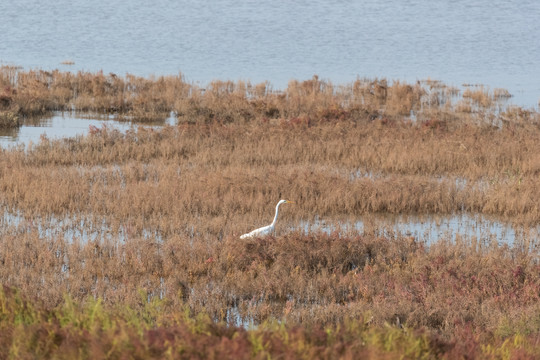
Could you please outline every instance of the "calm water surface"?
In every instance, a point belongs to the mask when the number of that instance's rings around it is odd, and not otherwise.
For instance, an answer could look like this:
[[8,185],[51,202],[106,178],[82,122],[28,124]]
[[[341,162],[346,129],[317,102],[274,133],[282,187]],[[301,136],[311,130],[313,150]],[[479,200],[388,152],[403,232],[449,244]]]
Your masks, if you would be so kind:
[[[283,88],[291,78],[305,79],[317,74],[322,78],[338,83],[349,82],[358,77],[382,77],[412,81],[429,77],[457,86],[466,83],[482,83],[492,88],[505,87],[514,95],[514,103],[535,108],[540,98],[540,0],[437,0],[386,1],[374,0],[355,1],[333,0],[289,1],[219,0],[200,1],[190,0],[121,1],[115,0],[60,0],[47,2],[35,0],[5,0],[0,3],[0,62],[34,68],[115,72],[122,75],[128,72],[139,75],[183,73],[189,81],[205,83],[213,79],[250,80],[254,82],[268,80],[277,88]],[[73,66],[61,65],[65,60],[74,61]]]
[[[344,220],[334,219],[317,219],[310,221],[301,221],[297,223],[286,223],[279,225],[276,231],[276,235],[284,235],[292,231],[300,231],[305,233],[318,232],[332,233],[336,232],[342,235],[351,235],[367,233],[374,233],[381,236],[410,236],[429,245],[443,239],[454,241],[461,239],[465,241],[475,240],[485,244],[494,243],[512,245],[540,246],[540,226],[525,227],[511,222],[485,216],[465,213],[450,215],[403,215],[373,214],[366,218]],[[77,215],[61,217],[52,216],[44,218],[35,217],[30,220],[25,218],[23,212],[14,212],[0,207],[0,235],[5,235],[14,231],[23,232],[37,231],[41,237],[51,239],[60,237],[70,241],[104,241],[117,240],[121,242],[125,241],[131,236],[128,224],[123,225],[117,230],[112,229],[104,220],[97,221],[83,215]],[[160,231],[155,229],[145,229],[141,235],[146,238],[160,241],[164,239]],[[195,229],[187,224],[178,228],[179,233],[191,237],[195,237]]]
[[90,126],[100,128],[104,126],[109,126],[121,131],[125,131],[133,127],[142,126],[153,126],[174,125],[177,119],[172,115],[162,123],[158,124],[140,124],[123,121],[117,121],[115,116],[85,114],[56,112],[53,116],[34,120],[25,119],[23,125],[18,128],[0,129],[0,148],[7,148],[24,144],[35,143],[39,142],[41,137],[45,136],[51,139],[56,139],[66,137],[72,137],[88,133]]
[[467,213],[461,213],[450,215],[402,215],[376,214],[369,216],[368,220],[361,219],[344,221],[317,219],[313,221],[305,221],[294,227],[297,229],[301,228],[305,233],[321,231],[327,233],[337,232],[342,233],[356,233],[373,232],[381,236],[396,235],[411,236],[418,240],[431,244],[443,239],[454,241],[459,239],[468,240],[476,239],[478,241],[489,244],[493,242],[499,244],[524,244],[528,243],[534,246],[539,246],[538,240],[540,236],[540,226],[527,227],[492,217]]

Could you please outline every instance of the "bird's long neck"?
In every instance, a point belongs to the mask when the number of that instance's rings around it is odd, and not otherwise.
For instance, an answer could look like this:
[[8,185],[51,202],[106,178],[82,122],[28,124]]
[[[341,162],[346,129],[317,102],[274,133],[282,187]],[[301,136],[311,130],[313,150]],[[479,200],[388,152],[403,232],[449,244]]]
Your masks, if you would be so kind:
[[274,218],[272,223],[271,226],[274,226],[276,223],[278,217],[279,207],[281,204],[282,203],[278,203],[276,206],[276,209]]

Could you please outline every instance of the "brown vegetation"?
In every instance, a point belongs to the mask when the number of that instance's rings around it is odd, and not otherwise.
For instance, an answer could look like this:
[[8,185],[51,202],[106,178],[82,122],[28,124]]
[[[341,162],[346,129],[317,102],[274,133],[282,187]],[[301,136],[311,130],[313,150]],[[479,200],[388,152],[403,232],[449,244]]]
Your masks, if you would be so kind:
[[146,79],[128,74],[123,78],[113,74],[105,75],[101,72],[95,73],[79,72],[75,74],[70,72],[34,70],[24,71],[16,67],[2,66],[0,70],[0,89],[4,89],[3,99],[16,107],[18,113],[23,116],[30,116],[43,115],[52,111],[88,111],[119,114],[123,118],[139,121],[151,121],[162,120],[168,117],[173,107],[173,103],[177,97],[184,96],[189,87],[180,76],[172,76]]
[[[491,114],[510,94],[504,89],[467,88],[460,99],[458,89],[430,80],[411,85],[396,81],[390,83],[385,79],[358,79],[351,84],[337,85],[321,80],[316,76],[306,81],[292,80],[284,91],[273,91],[269,83],[252,84],[248,82],[214,81],[203,88],[186,82],[181,75],[143,78],[128,74],[124,78],[113,74],[94,73],[33,70],[27,71],[11,66],[0,66],[1,105],[10,104],[20,116],[42,115],[52,111],[88,111],[117,114],[119,119],[142,121],[153,121],[165,119],[173,111],[180,122],[197,123],[219,122],[226,123],[289,121],[294,124],[364,119],[399,120],[412,114],[420,121],[462,122],[489,124],[496,121]],[[460,115],[452,114],[461,108]]]
[[[269,85],[215,81],[203,89],[185,83],[180,77],[143,78],[99,74],[26,71],[3,67],[0,78],[2,107],[23,116],[55,110],[112,112],[129,118],[155,119],[175,111],[179,124],[158,129],[140,128],[123,133],[111,128],[90,128],[89,135],[53,141],[44,137],[38,142],[0,152],[0,202],[6,211],[21,215],[14,223],[0,219],[0,280],[49,312],[63,305],[66,294],[78,305],[98,298],[107,307],[126,305],[140,316],[151,301],[162,298],[160,313],[176,314],[179,309],[208,314],[213,321],[241,325],[284,320],[288,326],[302,326],[302,336],[312,336],[309,329],[326,326],[325,335],[351,320],[367,331],[396,331],[412,341],[427,338],[425,351],[434,357],[444,354],[496,357],[506,340],[522,341],[537,350],[540,331],[538,241],[502,246],[467,240],[452,243],[444,239],[428,246],[423,241],[398,234],[377,235],[376,231],[354,234],[307,234],[282,231],[302,221],[320,217],[334,222],[379,213],[412,214],[449,214],[462,211],[494,215],[517,223],[533,225],[540,223],[540,137],[538,112],[516,108],[499,108],[494,105],[503,92],[485,97],[483,90],[472,91],[455,102],[456,91],[434,81],[415,84],[359,79],[348,86],[335,86],[316,77],[304,82],[292,81],[284,92],[273,92]],[[296,205],[282,209],[276,237],[239,241],[238,235],[271,221],[274,205],[281,197],[296,201]],[[88,232],[68,242],[63,236],[75,222]],[[51,234],[44,234],[42,225],[53,218],[59,221]],[[157,327],[159,314],[147,322]],[[10,345],[14,338],[0,337]]]
[[[383,333],[393,332],[396,339],[403,335],[402,331],[423,330],[429,337],[425,351],[434,358],[439,350],[459,358],[466,355],[486,355],[486,344],[496,344],[507,338],[521,337],[520,350],[526,344],[538,348],[537,337],[540,330],[540,281],[537,250],[531,251],[526,248],[464,243],[451,244],[442,240],[428,249],[413,239],[399,237],[379,238],[368,235],[345,237],[314,234],[306,236],[298,234],[239,242],[236,237],[228,237],[222,242],[206,242],[174,236],[163,242],[139,238],[126,241],[67,243],[61,239],[42,240],[35,232],[22,235],[16,233],[2,237],[0,275],[4,283],[14,286],[31,299],[38,299],[45,309],[53,309],[64,304],[66,293],[76,304],[101,300],[107,308],[129,308],[144,319],[148,302],[158,302],[159,306],[147,321],[151,330],[158,324],[164,332],[171,331],[164,327],[187,309],[196,314],[208,314],[214,321],[236,326],[278,319],[293,327],[299,324],[305,329],[327,328],[326,334],[340,324],[357,324],[359,331],[367,333],[384,329]],[[408,348],[415,346],[418,333],[410,333]],[[373,344],[364,342],[360,349],[374,351]],[[401,348],[392,339],[386,339],[390,348]],[[61,340],[67,335],[61,335],[57,345],[70,346]],[[77,341],[88,341],[88,334]]]
[[[329,217],[357,216],[376,212],[449,214],[461,210],[508,217],[530,224],[540,221],[539,195],[540,141],[537,131],[529,131],[529,127],[502,129],[466,126],[451,131],[434,122],[428,124],[388,123],[367,120],[361,123],[339,122],[314,126],[292,125],[288,123],[239,125],[233,124],[183,125],[155,130],[141,128],[124,134],[110,128],[92,129],[88,136],[76,139],[56,140],[43,139],[30,147],[6,151],[0,159],[3,171],[0,177],[1,201],[13,210],[22,210],[29,216],[53,214],[81,214],[102,217],[117,225],[129,223],[139,232],[144,228],[160,228],[165,234],[178,230],[180,223],[195,226],[202,235],[241,233],[271,217],[273,207],[280,197],[295,199],[299,204],[286,211],[286,220],[310,219],[316,216]],[[370,176],[360,175],[369,170]]]

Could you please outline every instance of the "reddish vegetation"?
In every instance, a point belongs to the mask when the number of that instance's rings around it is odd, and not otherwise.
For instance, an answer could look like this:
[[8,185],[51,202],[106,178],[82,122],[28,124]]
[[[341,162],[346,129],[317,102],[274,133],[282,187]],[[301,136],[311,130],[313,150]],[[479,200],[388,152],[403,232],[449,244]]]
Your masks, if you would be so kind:
[[[0,280],[5,287],[0,298],[0,357],[142,357],[284,357],[357,358],[363,356],[420,358],[533,358],[540,352],[540,272],[537,240],[505,246],[468,238],[454,242],[443,238],[428,246],[422,239],[389,233],[381,237],[371,213],[423,214],[449,214],[462,211],[494,215],[519,224],[537,224],[540,220],[540,143],[537,112],[517,109],[498,112],[491,106],[504,92],[470,91],[453,106],[454,90],[433,82],[411,85],[381,80],[358,80],[348,86],[334,86],[317,78],[302,82],[292,81],[284,92],[272,92],[267,84],[213,82],[204,90],[184,82],[180,76],[151,79],[100,74],[26,71],[3,67],[0,78],[0,112],[17,118],[57,110],[112,112],[124,118],[157,119],[175,112],[179,124],[158,129],[141,128],[123,133],[111,128],[90,128],[87,136],[52,141],[44,136],[39,143],[2,151],[0,155],[0,201],[4,210],[21,214],[12,224],[4,216],[0,234]],[[341,220],[362,218],[367,225],[364,233],[305,234],[285,228],[318,217],[339,226]],[[276,236],[240,242],[238,235],[271,221],[274,204],[283,197],[297,202],[282,211]],[[63,235],[76,225],[85,233],[68,242]],[[45,223],[64,218],[47,234],[42,230]],[[258,327],[250,331],[236,326],[251,324]]]
[[[493,245],[439,243],[428,248],[407,238],[385,239],[363,236],[349,238],[320,235],[292,236],[254,240],[242,243],[230,238],[222,244],[185,246],[186,241],[174,238],[163,244],[140,240],[118,245],[48,243],[31,237],[3,240],[3,272],[0,276],[36,302],[25,304],[14,300],[10,289],[0,297],[2,312],[0,344],[7,351],[19,343],[22,353],[33,353],[37,349],[26,340],[28,331],[34,335],[36,345],[55,354],[72,354],[82,348],[89,358],[114,349],[115,353],[161,357],[168,351],[187,357],[205,357],[213,353],[221,357],[276,355],[298,356],[298,346],[302,346],[305,357],[323,357],[372,355],[396,357],[408,353],[412,359],[418,356],[460,358],[464,356],[495,358],[505,353],[532,359],[538,351],[540,281],[537,252]],[[263,323],[259,329],[247,331],[223,324],[237,325],[244,322]],[[196,314],[209,314],[210,318],[198,316],[195,320],[184,313],[187,309]],[[286,322],[284,326],[271,325],[274,318]],[[86,308],[72,307],[80,302]],[[69,271],[61,271],[67,262]],[[72,300],[66,303],[66,292]],[[94,296],[102,301],[96,305]]]

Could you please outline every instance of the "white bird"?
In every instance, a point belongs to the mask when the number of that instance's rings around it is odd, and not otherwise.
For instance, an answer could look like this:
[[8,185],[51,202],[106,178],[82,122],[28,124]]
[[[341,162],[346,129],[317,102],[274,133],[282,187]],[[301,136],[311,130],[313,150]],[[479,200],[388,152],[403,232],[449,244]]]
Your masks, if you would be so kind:
[[276,222],[278,217],[279,207],[281,204],[290,203],[294,203],[294,202],[286,200],[281,200],[277,203],[276,208],[275,215],[272,223],[271,224],[254,230],[241,236],[240,235],[240,239],[245,239],[249,238],[262,236],[270,234],[274,231]]

